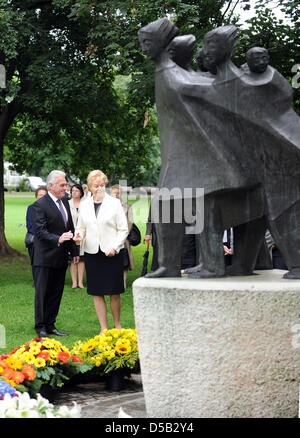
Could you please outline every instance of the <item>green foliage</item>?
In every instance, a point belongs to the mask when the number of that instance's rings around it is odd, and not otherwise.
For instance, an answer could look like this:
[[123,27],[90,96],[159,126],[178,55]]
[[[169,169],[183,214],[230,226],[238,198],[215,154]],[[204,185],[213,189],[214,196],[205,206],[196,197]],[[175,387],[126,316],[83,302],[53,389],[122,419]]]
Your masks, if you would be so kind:
[[111,372],[120,368],[127,368],[131,370],[133,370],[137,368],[137,366],[139,358],[139,354],[138,352],[134,352],[129,355],[124,355],[118,356],[114,361],[110,360],[104,370],[104,374],[107,374]]
[[[8,1],[0,0],[0,22],[5,35],[0,44],[0,60],[7,68],[7,88],[1,93],[0,104],[3,111],[9,109],[11,103],[22,103],[6,136],[6,158],[15,164],[16,169],[45,177],[52,168],[62,168],[67,174],[84,182],[89,171],[95,168],[103,169],[112,183],[126,178],[129,185],[156,185],[160,163],[158,131],[154,103],[154,64],[145,59],[140,49],[137,34],[139,28],[160,17],[169,16],[179,28],[181,34],[193,33],[196,37],[197,45],[201,47],[204,34],[213,27],[238,21],[235,15],[237,4],[248,10],[255,3],[247,0],[207,0],[203,1],[161,0],[148,1],[132,0],[115,1],[81,0]],[[271,8],[271,2],[258,0],[255,4],[256,15],[241,29],[236,61],[239,65],[245,62],[245,53],[252,45],[261,45],[269,49],[272,64],[289,80],[293,77],[292,66],[297,63],[299,40],[299,1],[278,0],[278,4],[286,13],[290,21],[286,25],[278,19]],[[295,93],[295,108],[299,109],[299,88]],[[145,123],[148,113],[151,120]]]
[[121,96],[114,90],[114,80],[117,72],[112,55],[115,43],[104,44],[97,58],[91,57],[91,21],[74,17],[71,12],[74,2],[66,1],[22,2],[14,0],[0,2],[5,13],[3,17],[3,26],[11,29],[11,33],[7,32],[7,38],[0,47],[0,58],[7,69],[7,88],[2,91],[1,101],[2,115],[15,109],[7,121],[8,136],[4,132],[7,159],[14,163],[16,170],[44,176],[54,168],[61,168],[69,175],[84,181],[89,171],[97,167],[103,169],[110,178],[127,178],[132,175],[141,182],[151,161],[152,137],[157,134],[156,122],[150,122],[151,128],[143,129],[145,108],[139,109],[132,107],[126,93]]
[[[300,15],[300,0],[294,2],[280,1],[278,3],[286,17],[285,21],[278,17],[272,7],[273,2],[260,0],[255,1],[255,8],[256,12],[255,16],[247,21],[247,26],[243,26],[240,31],[240,36],[236,59],[238,65],[245,63],[245,54],[251,47],[258,46],[266,48],[269,52],[270,58],[270,64],[275,68],[291,83],[295,73],[292,72],[292,67],[300,62],[299,55],[300,31],[299,23]],[[296,111],[300,113],[300,88],[294,90],[294,106]]]
[[[48,366],[48,367],[36,369],[36,373],[37,379],[41,380],[45,383],[49,383],[52,385],[56,386],[56,384],[57,380],[58,380],[62,381],[62,377],[61,374],[58,369],[54,369],[53,367]],[[57,385],[58,386],[63,386],[61,385]],[[58,376],[57,378],[56,380],[56,376]]]

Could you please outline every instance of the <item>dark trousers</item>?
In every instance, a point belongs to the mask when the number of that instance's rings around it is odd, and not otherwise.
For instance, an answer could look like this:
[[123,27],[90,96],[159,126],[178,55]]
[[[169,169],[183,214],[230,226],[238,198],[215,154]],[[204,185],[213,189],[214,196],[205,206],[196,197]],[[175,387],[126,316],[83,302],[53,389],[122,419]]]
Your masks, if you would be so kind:
[[34,282],[35,272],[35,267],[33,266],[34,252],[34,248],[33,244],[27,247],[27,248],[30,259],[31,266],[32,268],[32,272],[33,280]]
[[37,331],[42,328],[50,330],[53,329],[59,309],[60,304],[64,287],[65,278],[67,267],[67,265],[62,268],[52,268],[35,266],[35,328]]

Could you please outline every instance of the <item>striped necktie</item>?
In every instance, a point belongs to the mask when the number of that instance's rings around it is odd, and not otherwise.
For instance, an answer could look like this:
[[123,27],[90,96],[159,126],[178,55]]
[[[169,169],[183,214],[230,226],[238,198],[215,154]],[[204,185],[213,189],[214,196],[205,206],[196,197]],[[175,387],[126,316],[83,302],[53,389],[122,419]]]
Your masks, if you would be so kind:
[[62,215],[65,225],[66,228],[67,226],[67,217],[64,209],[62,203],[61,199],[58,199],[56,202],[58,203],[59,209]]

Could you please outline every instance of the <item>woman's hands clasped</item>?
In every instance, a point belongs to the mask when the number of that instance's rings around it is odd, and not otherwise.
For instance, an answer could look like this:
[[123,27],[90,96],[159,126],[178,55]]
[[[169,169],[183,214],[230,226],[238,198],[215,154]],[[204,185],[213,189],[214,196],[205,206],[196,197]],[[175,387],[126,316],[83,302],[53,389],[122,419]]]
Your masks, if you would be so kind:
[[105,251],[105,255],[108,257],[112,257],[115,256],[116,252],[117,251],[113,248],[110,248],[106,253]]
[[73,238],[74,242],[78,245],[80,245],[81,239],[81,237],[79,233],[77,233]]
[[[108,257],[112,257],[116,255],[116,250],[114,248],[110,248],[109,250],[105,252],[105,255]],[[78,232],[73,238],[74,242],[78,245],[79,245],[82,239],[81,238],[80,234]]]

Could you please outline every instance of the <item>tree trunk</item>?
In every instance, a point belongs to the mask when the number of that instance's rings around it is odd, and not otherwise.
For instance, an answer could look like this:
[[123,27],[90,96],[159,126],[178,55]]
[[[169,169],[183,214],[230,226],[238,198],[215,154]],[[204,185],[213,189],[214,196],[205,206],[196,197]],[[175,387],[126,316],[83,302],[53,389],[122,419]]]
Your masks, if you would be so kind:
[[4,257],[8,257],[23,256],[23,254],[9,246],[5,234],[5,221],[4,216],[5,212],[4,195],[4,140],[8,130],[19,110],[20,109],[16,102],[11,102],[3,111],[0,116],[0,258]]
[[4,229],[4,223],[5,225],[4,216],[5,211],[4,198],[4,183],[3,179],[4,173],[3,148],[3,144],[0,144],[0,258],[3,257],[17,256],[22,255],[18,251],[10,247],[6,239]]

